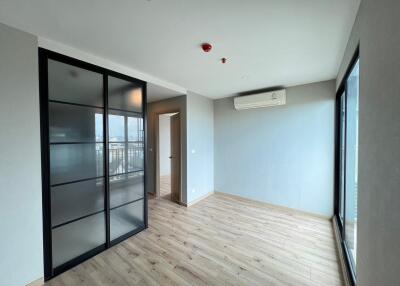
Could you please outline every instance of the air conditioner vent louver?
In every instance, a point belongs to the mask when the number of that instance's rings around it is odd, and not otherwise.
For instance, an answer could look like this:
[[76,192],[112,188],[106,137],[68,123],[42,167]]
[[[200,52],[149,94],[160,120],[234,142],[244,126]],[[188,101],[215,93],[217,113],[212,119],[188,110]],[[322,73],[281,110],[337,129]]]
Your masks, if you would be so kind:
[[256,94],[237,97],[234,98],[234,106],[236,110],[241,110],[246,109],[266,107],[272,106],[285,105],[286,103],[286,89],[281,89],[283,90],[279,90],[268,92]]

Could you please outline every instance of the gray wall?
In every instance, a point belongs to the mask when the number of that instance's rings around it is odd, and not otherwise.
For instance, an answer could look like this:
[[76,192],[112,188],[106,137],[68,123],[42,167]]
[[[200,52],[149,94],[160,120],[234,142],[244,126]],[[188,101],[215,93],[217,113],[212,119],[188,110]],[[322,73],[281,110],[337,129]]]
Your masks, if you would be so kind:
[[170,137],[171,132],[170,127],[170,114],[165,114],[167,115],[161,115],[159,121],[159,127],[160,149],[160,176],[164,176],[172,174],[171,173],[171,165],[170,158],[169,158],[171,154],[171,146],[170,142],[171,136]]
[[215,171],[215,190],[322,215],[329,216],[333,214],[334,135],[335,80],[287,88],[287,104],[283,106],[236,111],[233,106],[233,98],[225,98],[214,101]]
[[[363,0],[361,4],[358,17],[359,21],[350,38],[349,43],[360,41],[360,53],[359,150],[359,171],[358,222],[357,277],[359,286],[388,285],[399,285],[400,266],[399,262],[400,254],[400,150],[400,39],[399,20],[400,2],[395,0],[376,1],[372,0]],[[347,60],[354,52],[353,45],[349,44],[343,59],[342,66],[347,67]]]
[[356,17],[355,21],[353,25],[349,40],[348,40],[344,55],[343,56],[342,62],[340,64],[338,73],[336,81],[336,89],[338,89],[345,75],[347,68],[349,65],[354,54],[354,52],[359,44],[360,28],[360,14],[358,13]]
[[43,276],[41,185],[40,132],[39,113],[37,37],[0,24],[0,132],[1,136],[0,145],[0,201],[2,205],[0,209],[0,285],[17,286],[25,285]]
[[148,158],[148,162],[146,170],[147,186],[147,192],[153,193],[155,192],[156,164],[155,150],[156,146],[155,137],[155,124],[158,119],[158,114],[165,113],[175,112],[179,111],[181,115],[181,125],[182,161],[182,198],[183,202],[187,203],[187,197],[186,193],[187,187],[187,160],[186,153],[187,155],[186,124],[186,95],[179,96],[160,101],[154,102],[148,104],[148,124],[147,128],[148,142],[148,150],[147,154]]
[[189,203],[214,191],[214,116],[213,101],[210,99],[200,95],[188,92],[187,99],[187,168],[188,166],[187,189],[188,194],[187,201]]

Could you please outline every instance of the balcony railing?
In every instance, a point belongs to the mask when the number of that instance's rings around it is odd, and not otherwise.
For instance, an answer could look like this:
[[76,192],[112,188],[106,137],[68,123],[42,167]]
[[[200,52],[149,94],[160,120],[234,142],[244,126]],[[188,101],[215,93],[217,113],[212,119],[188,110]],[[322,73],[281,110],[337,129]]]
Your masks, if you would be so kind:
[[[117,175],[136,171],[143,170],[144,153],[144,149],[143,142],[138,142],[134,143],[110,143],[109,150],[109,176]],[[103,163],[102,159],[103,148],[96,149],[98,161],[97,163],[98,173],[101,173]]]

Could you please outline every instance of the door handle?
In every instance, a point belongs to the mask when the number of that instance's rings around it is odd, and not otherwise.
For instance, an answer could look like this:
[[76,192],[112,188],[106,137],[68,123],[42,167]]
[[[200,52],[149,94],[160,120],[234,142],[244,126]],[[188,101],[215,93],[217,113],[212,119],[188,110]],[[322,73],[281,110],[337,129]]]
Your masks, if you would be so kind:
[[170,159],[174,158],[174,156],[169,156]]

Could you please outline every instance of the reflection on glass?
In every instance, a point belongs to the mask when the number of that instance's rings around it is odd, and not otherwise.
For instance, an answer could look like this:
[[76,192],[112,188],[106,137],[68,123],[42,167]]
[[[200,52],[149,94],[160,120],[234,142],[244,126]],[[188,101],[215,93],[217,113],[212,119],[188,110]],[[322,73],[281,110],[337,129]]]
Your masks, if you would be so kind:
[[142,112],[142,86],[139,84],[110,76],[108,78],[108,100],[109,108],[111,108],[128,111],[138,112]]
[[48,60],[48,81],[49,99],[59,101],[96,106],[100,107],[104,106],[103,101],[103,75],[98,73],[79,68],[71,65],[52,60]]
[[358,115],[359,107],[358,109],[359,89],[359,63],[357,62],[352,71],[347,81],[346,105],[347,105],[346,137],[346,176],[345,191],[346,195],[345,202],[345,240],[354,264],[356,264],[357,234],[357,210],[358,176]]

